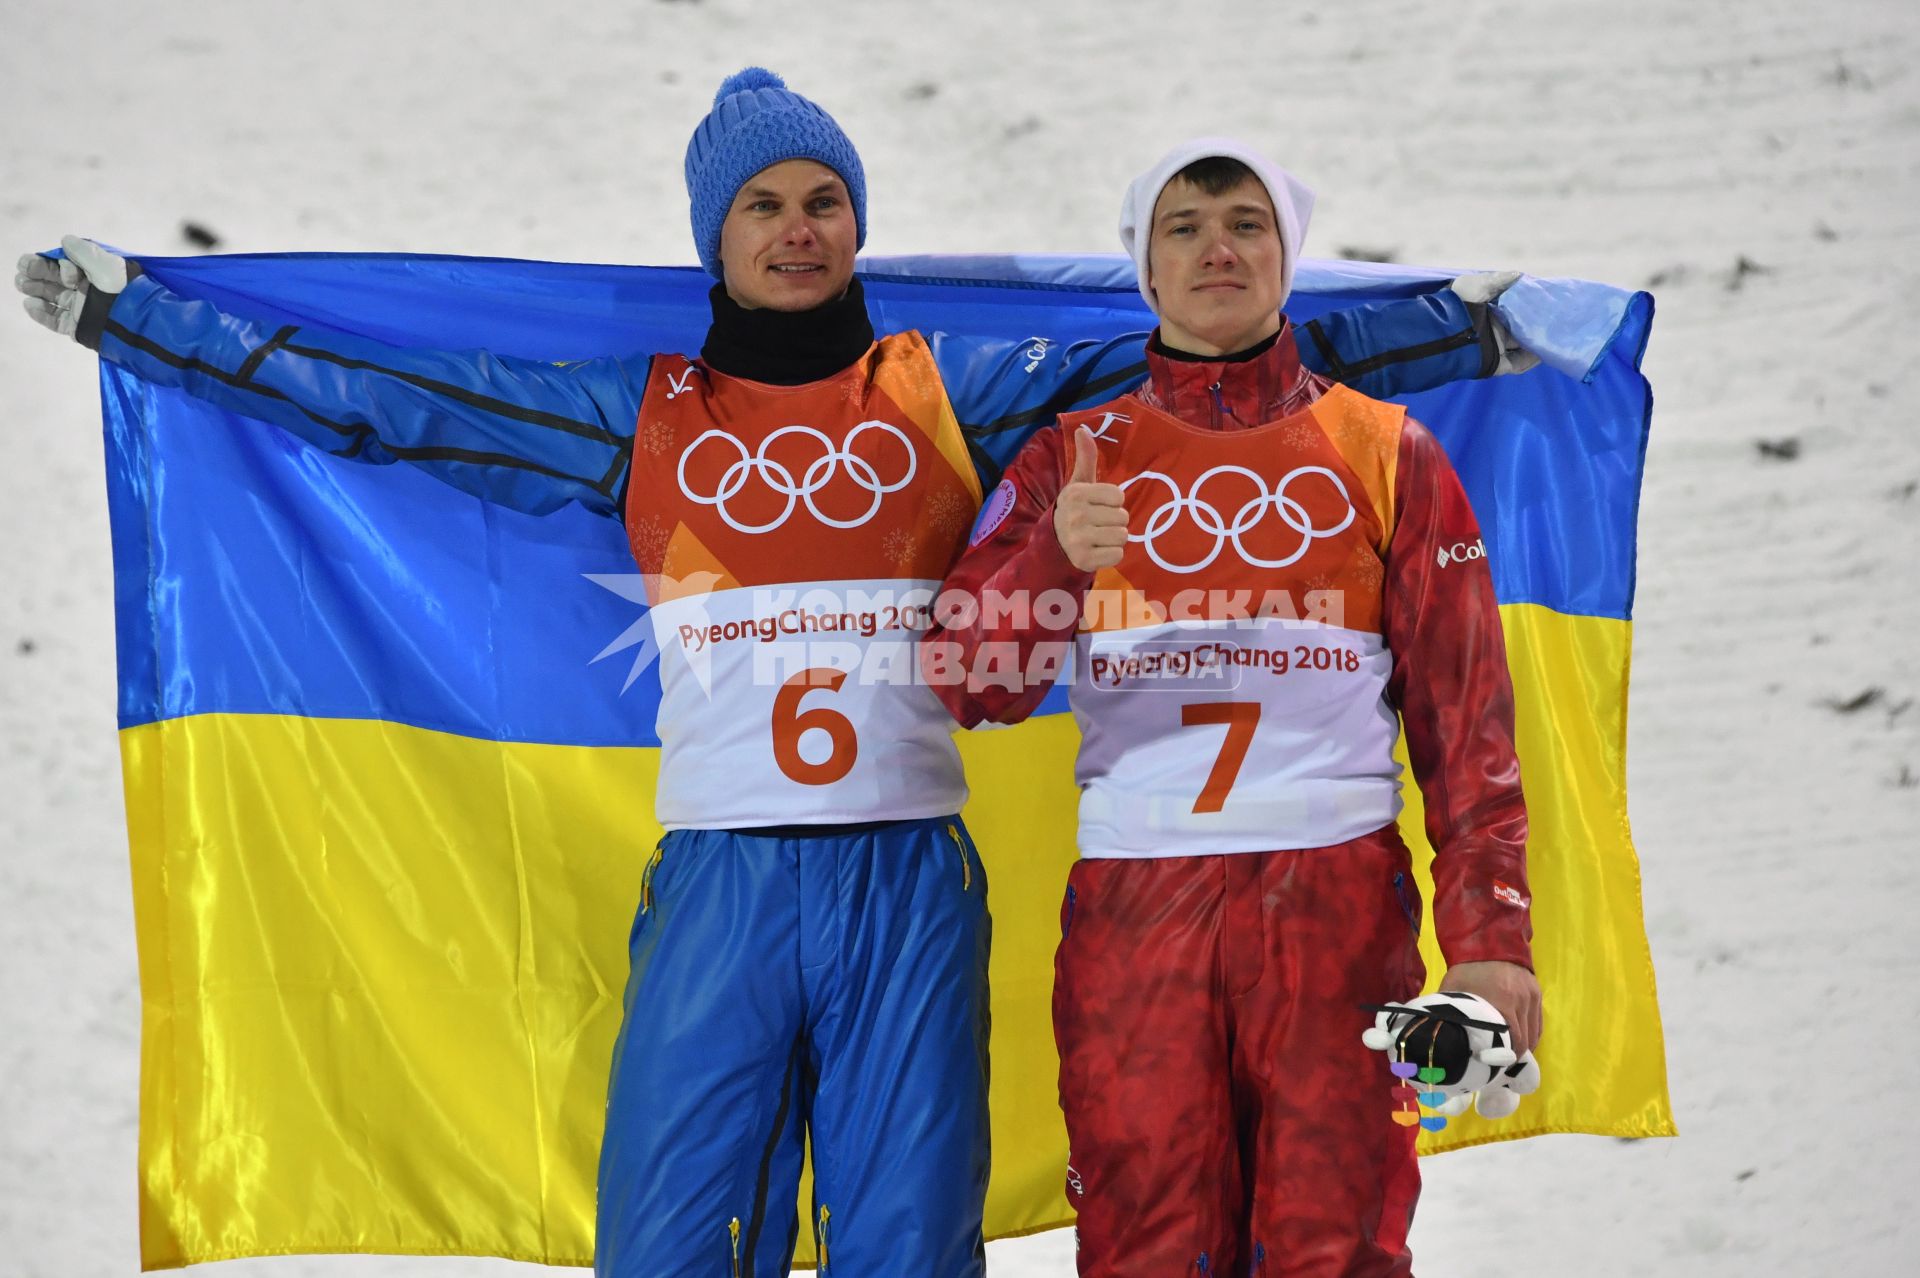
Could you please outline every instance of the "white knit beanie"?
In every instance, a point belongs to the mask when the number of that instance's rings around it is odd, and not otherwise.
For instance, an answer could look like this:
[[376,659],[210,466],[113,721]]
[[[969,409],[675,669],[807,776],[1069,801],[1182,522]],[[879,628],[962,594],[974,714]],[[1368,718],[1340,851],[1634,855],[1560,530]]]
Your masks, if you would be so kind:
[[1218,137],[1193,139],[1176,146],[1130,184],[1123,198],[1119,229],[1122,245],[1135,262],[1140,292],[1157,314],[1159,309],[1149,283],[1148,255],[1154,206],[1165,187],[1181,169],[1201,158],[1226,157],[1245,163],[1265,185],[1277,216],[1283,252],[1281,305],[1289,294],[1314,200],[1313,192],[1292,175],[1247,145],[1233,140]]

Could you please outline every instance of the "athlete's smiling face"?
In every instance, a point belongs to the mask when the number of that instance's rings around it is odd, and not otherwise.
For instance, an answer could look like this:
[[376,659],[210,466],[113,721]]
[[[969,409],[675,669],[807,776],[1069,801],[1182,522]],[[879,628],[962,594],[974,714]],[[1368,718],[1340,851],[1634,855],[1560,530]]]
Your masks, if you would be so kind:
[[1161,192],[1154,209],[1149,256],[1150,281],[1161,320],[1163,340],[1177,349],[1204,355],[1229,354],[1254,345],[1278,330],[1284,258],[1277,219],[1265,185],[1251,175],[1225,191],[1213,195],[1184,178],[1176,178]]
[[779,162],[755,174],[740,188],[722,224],[720,251],[726,291],[741,307],[800,312],[841,297],[851,281],[858,234],[857,222],[844,181],[832,169],[813,160],[798,159]]

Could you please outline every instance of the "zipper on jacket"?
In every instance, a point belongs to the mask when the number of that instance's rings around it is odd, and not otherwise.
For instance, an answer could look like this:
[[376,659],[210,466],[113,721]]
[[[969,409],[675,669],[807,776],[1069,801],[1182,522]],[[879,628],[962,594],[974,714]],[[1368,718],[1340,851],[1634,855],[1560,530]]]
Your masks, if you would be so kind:
[[647,913],[652,908],[652,887],[654,876],[663,857],[664,843],[660,843],[652,852],[643,870],[640,895],[641,899],[641,914]]
[[1420,932],[1420,922],[1408,892],[1405,872],[1395,871],[1392,880],[1394,890],[1402,910],[1416,935]]
[[737,1216],[732,1218],[728,1226],[731,1243],[732,1255],[732,1270],[733,1278],[741,1278],[741,1259],[740,1254],[741,1222]]
[[826,1278],[828,1271],[828,1232],[830,1211],[827,1205],[823,1204],[818,1208],[817,1245],[818,1275],[822,1278]]
[[1066,906],[1062,929],[1062,940],[1067,939],[1073,923],[1077,900],[1077,895],[1075,887],[1069,883],[1066,890]]
[[963,891],[970,891],[971,879],[971,871],[970,858],[965,844],[955,824],[950,823],[945,827],[958,850],[963,871]]

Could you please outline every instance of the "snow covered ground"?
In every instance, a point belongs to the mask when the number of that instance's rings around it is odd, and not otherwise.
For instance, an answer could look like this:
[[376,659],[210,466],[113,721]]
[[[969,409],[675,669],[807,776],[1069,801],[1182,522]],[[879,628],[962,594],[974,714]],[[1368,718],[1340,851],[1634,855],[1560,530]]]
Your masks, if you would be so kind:
[[[685,140],[724,73],[769,64],[837,114],[866,157],[874,251],[1109,250],[1122,184],[1174,139],[1227,130],[1265,145],[1320,189],[1310,252],[1382,251],[1425,265],[1510,266],[1654,288],[1660,308],[1646,365],[1659,397],[1644,508],[1631,737],[1633,808],[1681,1138],[1643,1144],[1554,1136],[1432,1159],[1413,1245],[1424,1275],[1875,1275],[1906,1267],[1920,1235],[1910,1210],[1920,1162],[1902,1085],[1919,1050],[1913,910],[1920,821],[1920,437],[1908,416],[1920,408],[1920,11],[1908,0],[1356,0],[1330,4],[915,3],[580,0],[561,6],[473,2],[0,2],[0,249],[11,256],[76,230],[145,252],[187,252],[183,219],[216,231],[223,249],[410,250],[625,262],[691,260],[680,165]],[[93,361],[14,315],[0,316],[0,546],[0,1270],[17,1275],[110,1275],[136,1270],[134,1164],[138,1002],[115,727],[109,561]],[[451,1278],[516,1272],[500,1261],[303,1258],[229,1263],[221,1272],[279,1278]],[[1070,1241],[1060,1233],[989,1247],[994,1278],[1070,1275]]]

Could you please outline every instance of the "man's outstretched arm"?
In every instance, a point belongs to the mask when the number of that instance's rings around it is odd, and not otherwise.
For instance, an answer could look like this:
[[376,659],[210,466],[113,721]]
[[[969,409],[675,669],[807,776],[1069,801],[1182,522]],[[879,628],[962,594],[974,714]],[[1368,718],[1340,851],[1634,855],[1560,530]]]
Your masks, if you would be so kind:
[[[1344,309],[1299,326],[1298,347],[1303,364],[1376,399],[1412,393],[1452,382],[1523,371],[1539,362],[1509,336],[1489,303],[1518,276],[1517,272],[1464,276],[1437,293]],[[1032,436],[1062,414],[1117,398],[1147,379],[1145,346],[1150,333],[1144,330],[1107,339],[1062,343],[1039,337],[1014,341],[930,333],[928,339],[984,487],[990,489]]]
[[932,333],[926,335],[985,491],[992,488],[1031,439],[1063,413],[1112,400],[1143,382],[1147,375],[1145,347],[1149,333],[1144,330],[1106,339],[1064,343],[1037,336],[1019,341]]
[[1444,289],[1417,297],[1343,309],[1297,326],[1301,362],[1315,371],[1376,399],[1414,393],[1453,382],[1526,371],[1539,363],[1538,358],[1515,343],[1490,303],[1520,275],[1516,272],[1464,275]]
[[617,517],[646,364],[605,359],[564,366],[476,352],[446,352],[392,346],[317,326],[267,327],[170,292],[125,259],[86,241],[68,237],[66,262],[33,255],[21,259],[18,284],[30,315],[148,381],[180,389],[230,411],[273,423],[330,454],[373,463],[405,461],[483,499],[532,513],[548,513],[572,501]]

